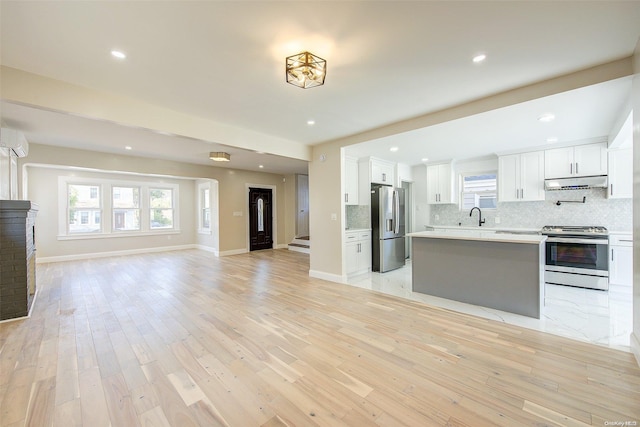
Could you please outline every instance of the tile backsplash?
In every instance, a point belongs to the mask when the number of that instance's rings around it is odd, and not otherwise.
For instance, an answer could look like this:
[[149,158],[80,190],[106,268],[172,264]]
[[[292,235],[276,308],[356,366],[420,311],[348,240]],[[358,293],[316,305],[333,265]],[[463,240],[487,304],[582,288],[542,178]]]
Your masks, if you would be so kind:
[[[589,189],[587,190],[574,190],[546,191],[546,201],[518,202],[498,203],[497,210],[483,209],[482,214],[486,221],[484,226],[493,227],[518,228],[540,228],[546,225],[582,225],[603,226],[612,231],[632,231],[632,199],[606,199],[606,189]],[[432,205],[430,212],[431,225],[450,225],[475,226],[478,222],[477,211],[470,218],[468,210],[460,211],[458,205],[451,204],[447,205]],[[557,200],[570,200],[581,201],[584,195],[587,203],[562,203],[560,206],[556,205]],[[500,223],[496,225],[495,218],[500,218]]]
[[346,227],[352,229],[366,228],[370,228],[370,205],[348,205],[345,207],[346,217]]

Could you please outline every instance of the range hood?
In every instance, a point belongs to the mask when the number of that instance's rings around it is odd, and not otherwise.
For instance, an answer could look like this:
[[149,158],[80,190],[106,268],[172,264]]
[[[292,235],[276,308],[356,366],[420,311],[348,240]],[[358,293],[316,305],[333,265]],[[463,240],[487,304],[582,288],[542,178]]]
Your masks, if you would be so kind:
[[548,179],[545,180],[545,190],[549,191],[556,190],[575,190],[593,188],[606,188],[608,185],[608,177],[604,174],[599,176],[592,176],[568,178]]

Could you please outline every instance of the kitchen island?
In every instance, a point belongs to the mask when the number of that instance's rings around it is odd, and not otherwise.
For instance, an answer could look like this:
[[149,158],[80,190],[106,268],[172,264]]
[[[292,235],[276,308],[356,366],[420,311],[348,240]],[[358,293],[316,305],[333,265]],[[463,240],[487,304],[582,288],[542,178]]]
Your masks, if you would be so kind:
[[540,318],[544,299],[544,254],[546,236],[535,234],[515,234],[490,230],[438,230],[410,233],[412,248],[412,291],[491,308],[536,318]]

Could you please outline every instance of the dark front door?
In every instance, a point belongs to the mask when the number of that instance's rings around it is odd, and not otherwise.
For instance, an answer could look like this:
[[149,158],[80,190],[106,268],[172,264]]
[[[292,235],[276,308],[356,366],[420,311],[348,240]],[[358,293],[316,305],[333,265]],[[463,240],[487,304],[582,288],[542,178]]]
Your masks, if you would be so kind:
[[249,210],[250,232],[250,251],[265,249],[271,249],[273,245],[272,232],[272,189],[250,188],[249,195]]

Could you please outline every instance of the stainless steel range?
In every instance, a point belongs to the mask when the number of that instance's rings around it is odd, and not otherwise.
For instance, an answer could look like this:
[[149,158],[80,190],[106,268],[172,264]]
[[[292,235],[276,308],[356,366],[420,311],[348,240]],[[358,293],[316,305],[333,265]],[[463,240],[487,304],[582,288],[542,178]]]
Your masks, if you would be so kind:
[[608,231],[605,227],[593,226],[544,226],[541,233],[548,236],[546,243],[545,283],[549,283],[602,290],[608,290],[609,286],[608,244],[609,246]]

